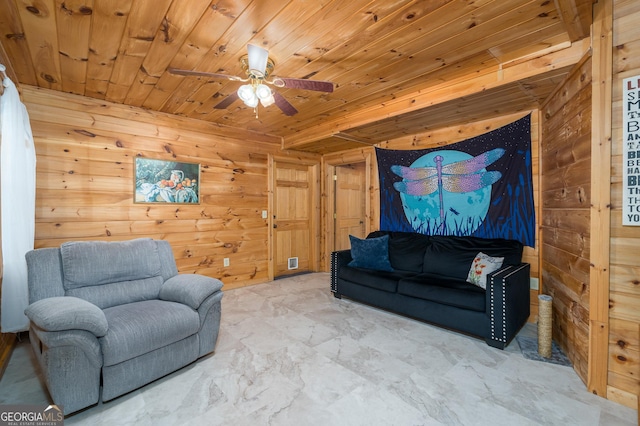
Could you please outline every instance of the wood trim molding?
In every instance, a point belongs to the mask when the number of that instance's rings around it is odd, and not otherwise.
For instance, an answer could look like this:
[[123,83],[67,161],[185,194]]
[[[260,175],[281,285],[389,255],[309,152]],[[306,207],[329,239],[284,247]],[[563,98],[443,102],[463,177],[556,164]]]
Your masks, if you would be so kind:
[[607,390],[609,323],[611,194],[612,103],[613,7],[612,0],[600,0],[594,6],[594,14],[592,34],[593,62],[592,75],[592,128],[591,151],[591,188],[590,237],[591,268],[590,272],[588,377],[586,386],[590,392],[606,398]]

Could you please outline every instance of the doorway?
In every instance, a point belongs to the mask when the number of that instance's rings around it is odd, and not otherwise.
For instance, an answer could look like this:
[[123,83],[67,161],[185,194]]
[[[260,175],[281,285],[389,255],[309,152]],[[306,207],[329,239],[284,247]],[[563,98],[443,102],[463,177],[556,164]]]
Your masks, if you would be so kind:
[[350,248],[349,234],[362,239],[366,236],[367,199],[368,195],[366,184],[366,165],[363,161],[356,163],[335,166],[334,183],[334,210],[333,214],[334,220],[334,243],[333,250],[345,250]]
[[280,159],[274,158],[270,169],[272,173],[271,185],[272,189],[271,212],[271,247],[272,253],[271,268],[274,279],[283,276],[318,270],[319,235],[318,184],[318,163],[287,159]]

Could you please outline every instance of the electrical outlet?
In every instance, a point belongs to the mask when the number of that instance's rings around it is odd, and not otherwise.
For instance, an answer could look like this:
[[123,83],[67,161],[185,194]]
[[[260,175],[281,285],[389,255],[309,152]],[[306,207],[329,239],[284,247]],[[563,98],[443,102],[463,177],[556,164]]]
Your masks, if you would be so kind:
[[262,217],[263,219],[267,219],[268,218],[268,214],[267,210],[262,210]]
[[223,261],[223,265],[224,267],[228,267],[230,264],[229,258],[224,258]]

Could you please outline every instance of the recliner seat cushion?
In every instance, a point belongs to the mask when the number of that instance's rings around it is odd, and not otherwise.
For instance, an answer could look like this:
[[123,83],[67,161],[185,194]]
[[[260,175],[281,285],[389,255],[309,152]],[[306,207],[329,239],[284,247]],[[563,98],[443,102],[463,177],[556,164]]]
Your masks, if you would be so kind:
[[187,306],[178,303],[159,300],[149,300],[111,307],[104,310],[109,328],[107,334],[100,339],[105,366],[113,365],[176,342],[192,335],[198,332],[200,324],[198,313]]
[[482,312],[486,311],[486,291],[465,281],[443,277],[434,276],[426,274],[421,274],[409,278],[401,279],[398,284],[398,293],[408,296],[431,301],[441,304]]

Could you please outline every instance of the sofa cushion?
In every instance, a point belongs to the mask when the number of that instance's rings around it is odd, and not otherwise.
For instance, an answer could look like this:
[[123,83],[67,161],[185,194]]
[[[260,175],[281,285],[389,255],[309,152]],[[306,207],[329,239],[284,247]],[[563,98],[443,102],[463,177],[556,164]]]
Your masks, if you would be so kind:
[[398,284],[398,293],[408,296],[431,301],[436,303],[482,312],[486,311],[486,292],[477,286],[470,284],[463,280],[449,279],[442,277],[425,274],[418,275],[400,280]]
[[351,246],[351,255],[353,259],[348,265],[352,267],[363,268],[381,271],[393,271],[389,259],[389,236],[385,235],[378,238],[362,239],[349,235]]
[[198,332],[200,324],[198,313],[187,306],[179,303],[157,300],[145,301],[115,306],[104,310],[108,325],[108,333],[100,339],[105,366],[110,366],[152,351],[183,339]]
[[518,265],[522,262],[523,245],[519,241],[499,238],[485,238],[469,236],[432,236],[429,242],[442,245],[446,245],[452,249],[461,250],[472,252],[474,256],[480,251],[490,256],[497,257],[505,257],[504,265]]
[[435,274],[460,280],[465,281],[472,263],[479,251],[493,257],[504,257],[504,264],[518,265],[521,261],[523,245],[519,242],[514,240],[496,239],[487,239],[475,237],[445,236],[431,236],[429,245],[425,251],[423,272],[430,274]]
[[471,253],[461,250],[455,250],[439,245],[431,245],[426,249],[425,254],[423,268],[423,272],[429,274],[433,274],[465,281],[472,262],[477,252]]
[[487,275],[500,269],[503,263],[504,259],[503,257],[492,257],[481,252],[476,255],[473,261],[467,277],[467,282],[475,285],[485,290],[486,288]]
[[408,232],[375,231],[369,234],[368,238],[373,238],[385,235],[389,235],[389,258],[391,266],[395,270],[422,272],[424,259],[425,251],[429,242],[429,236],[421,234]]
[[348,266],[344,266],[338,270],[338,278],[365,286],[384,291],[394,293],[397,291],[397,284],[399,279],[409,277],[415,275],[414,273],[403,271],[379,271],[368,269],[353,268]]

